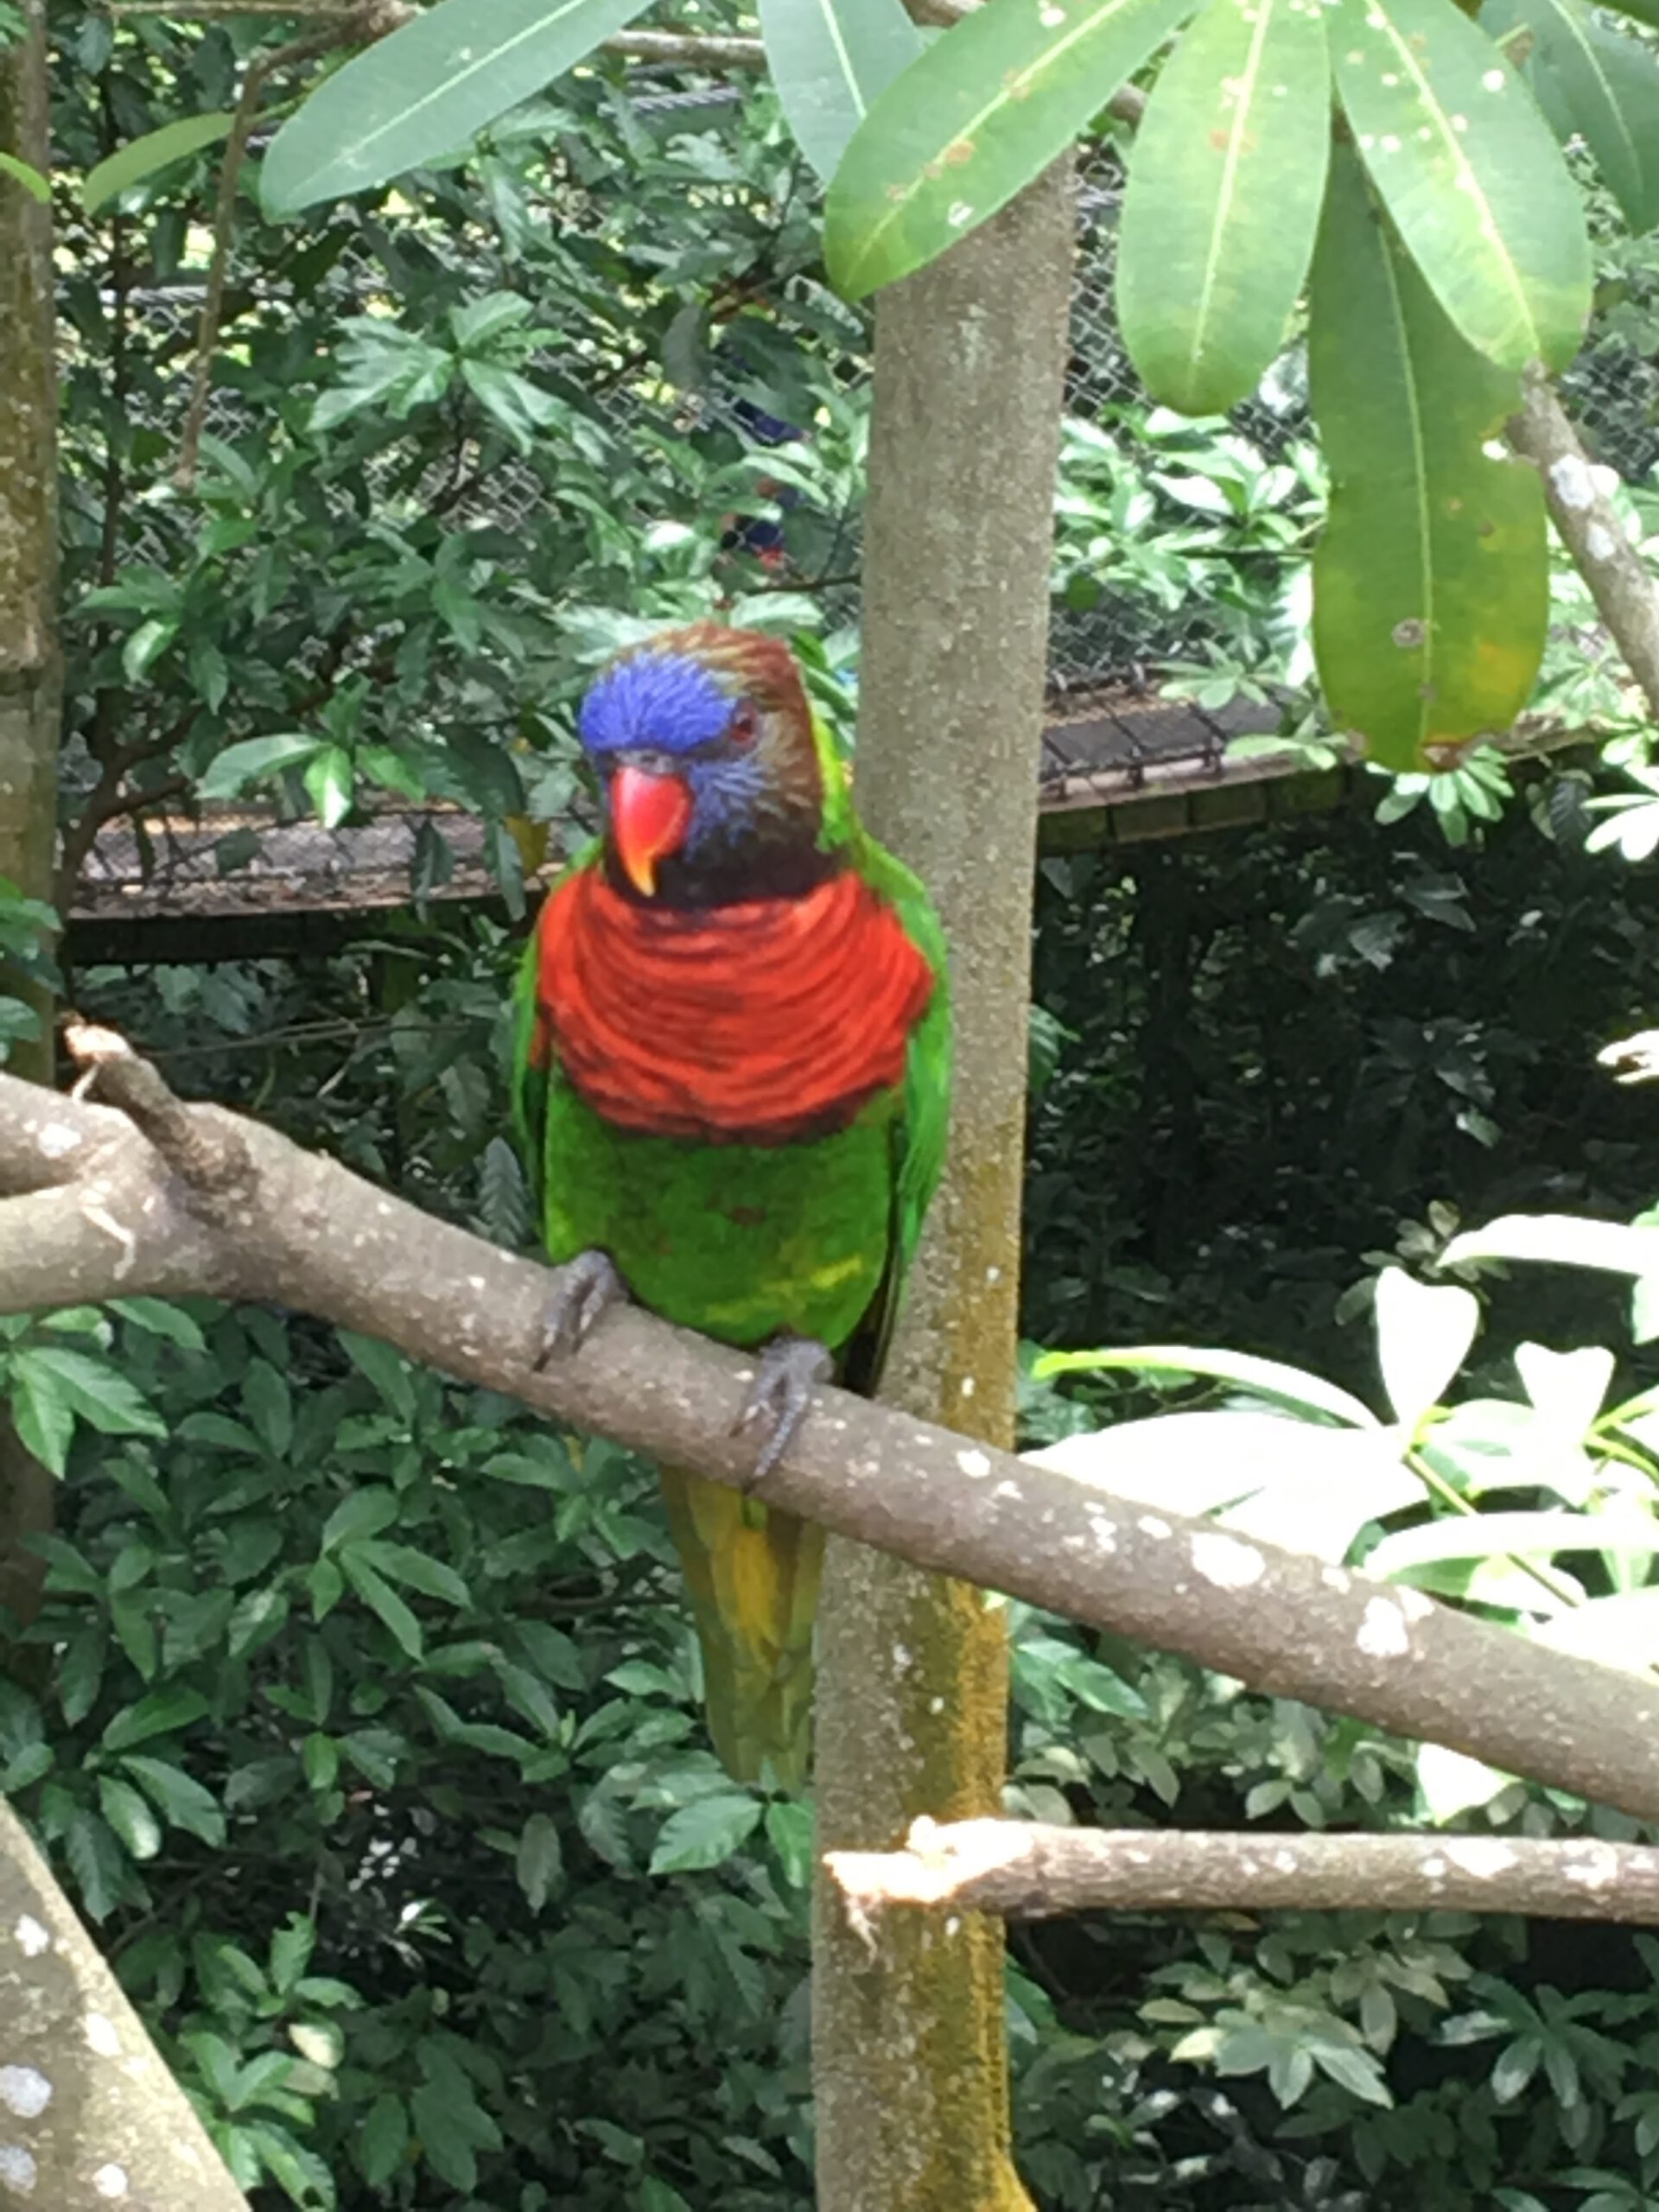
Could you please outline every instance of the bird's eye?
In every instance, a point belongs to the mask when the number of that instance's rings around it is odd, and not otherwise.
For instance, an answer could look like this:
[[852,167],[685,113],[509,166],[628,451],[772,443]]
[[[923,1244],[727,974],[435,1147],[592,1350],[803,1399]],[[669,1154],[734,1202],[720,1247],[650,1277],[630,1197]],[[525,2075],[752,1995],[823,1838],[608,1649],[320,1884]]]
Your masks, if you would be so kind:
[[739,701],[734,710],[728,727],[728,734],[733,739],[741,742],[747,742],[753,740],[757,728],[756,710],[751,700],[744,699]]

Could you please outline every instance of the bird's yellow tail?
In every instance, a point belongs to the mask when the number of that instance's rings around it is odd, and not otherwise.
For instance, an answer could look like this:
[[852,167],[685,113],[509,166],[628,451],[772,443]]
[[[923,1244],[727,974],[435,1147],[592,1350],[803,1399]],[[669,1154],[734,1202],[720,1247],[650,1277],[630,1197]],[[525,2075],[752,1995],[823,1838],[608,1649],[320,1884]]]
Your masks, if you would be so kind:
[[823,1529],[683,1470],[664,1468],[662,1480],[671,1528],[684,1573],[702,1652],[708,1723],[715,1748],[734,1779],[750,1783],[771,1779],[780,1788],[797,1789],[804,1781],[810,1750],[813,1675],[812,1636],[823,1541]]

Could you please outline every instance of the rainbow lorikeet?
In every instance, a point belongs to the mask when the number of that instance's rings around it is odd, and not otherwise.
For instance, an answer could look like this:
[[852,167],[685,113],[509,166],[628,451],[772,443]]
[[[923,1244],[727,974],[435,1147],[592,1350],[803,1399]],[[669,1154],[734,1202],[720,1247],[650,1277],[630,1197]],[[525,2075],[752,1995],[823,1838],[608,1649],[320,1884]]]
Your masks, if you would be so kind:
[[[519,989],[515,1103],[550,1256],[562,1268],[548,1316],[549,1350],[573,1348],[611,1300],[628,1294],[670,1320],[760,1354],[744,1420],[766,1431],[756,1479],[781,1456],[820,1380],[874,1389],[904,1278],[942,1166],[949,1108],[950,1016],[943,935],[923,885],[858,822],[842,768],[787,648],[767,636],[702,623],[657,636],[609,664],[586,695],[578,732],[605,791],[606,829],[551,888],[525,958]],[[663,1485],[702,1649],[709,1728],[733,1776],[798,1787],[806,1767],[821,1529],[689,1471],[664,1468]]]

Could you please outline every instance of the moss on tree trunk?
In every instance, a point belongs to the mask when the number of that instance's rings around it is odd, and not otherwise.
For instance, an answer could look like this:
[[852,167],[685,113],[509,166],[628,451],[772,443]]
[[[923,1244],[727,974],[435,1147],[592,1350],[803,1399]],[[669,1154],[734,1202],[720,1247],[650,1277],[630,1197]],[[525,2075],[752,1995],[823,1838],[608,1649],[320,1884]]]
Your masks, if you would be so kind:
[[[882,295],[878,303],[856,785],[864,818],[927,878],[950,938],[957,1033],[950,1160],[919,1259],[884,1395],[1002,1446],[1013,1440],[1032,894],[1054,485],[1071,294],[1073,223],[1069,166],[1054,171],[933,266]],[[1001,1923],[898,1915],[861,1935],[820,1883],[816,1910],[813,2025],[821,2212],[1027,2212],[1009,2152]],[[895,1846],[918,1813],[953,1819],[997,1811],[1006,1755],[1007,1660],[1001,1613],[982,1592],[838,1539],[830,1543],[822,1605],[817,1754],[819,1850]]]
[[[50,212],[15,178],[0,171],[0,874],[32,898],[48,899],[52,887],[61,683],[56,622],[56,391]],[[51,1528],[54,1492],[50,1476],[22,1446],[0,1407],[0,1607],[27,1621],[37,1608],[46,1563],[24,1546],[27,1537]],[[23,32],[0,48],[0,147],[43,174],[48,170],[48,86],[44,0],[22,0]],[[8,1064],[14,1072],[43,1083],[52,1080],[51,1002],[37,984],[12,974],[0,962],[0,991],[24,999],[37,1013],[39,1034],[14,1046]]]

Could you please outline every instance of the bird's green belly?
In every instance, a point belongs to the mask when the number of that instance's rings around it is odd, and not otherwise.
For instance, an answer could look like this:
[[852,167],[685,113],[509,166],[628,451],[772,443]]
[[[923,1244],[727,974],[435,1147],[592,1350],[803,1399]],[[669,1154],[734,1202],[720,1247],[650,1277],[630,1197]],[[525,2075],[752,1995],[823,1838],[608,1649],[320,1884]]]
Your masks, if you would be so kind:
[[546,1244],[556,1263],[592,1247],[607,1251],[639,1301],[680,1325],[740,1345],[753,1345],[785,1329],[839,1347],[850,1336],[876,1292],[887,1259],[892,1175],[890,1099],[877,1100],[846,1129],[793,1146],[714,1145],[628,1133],[603,1122],[568,1088],[559,1087],[549,1103]]

